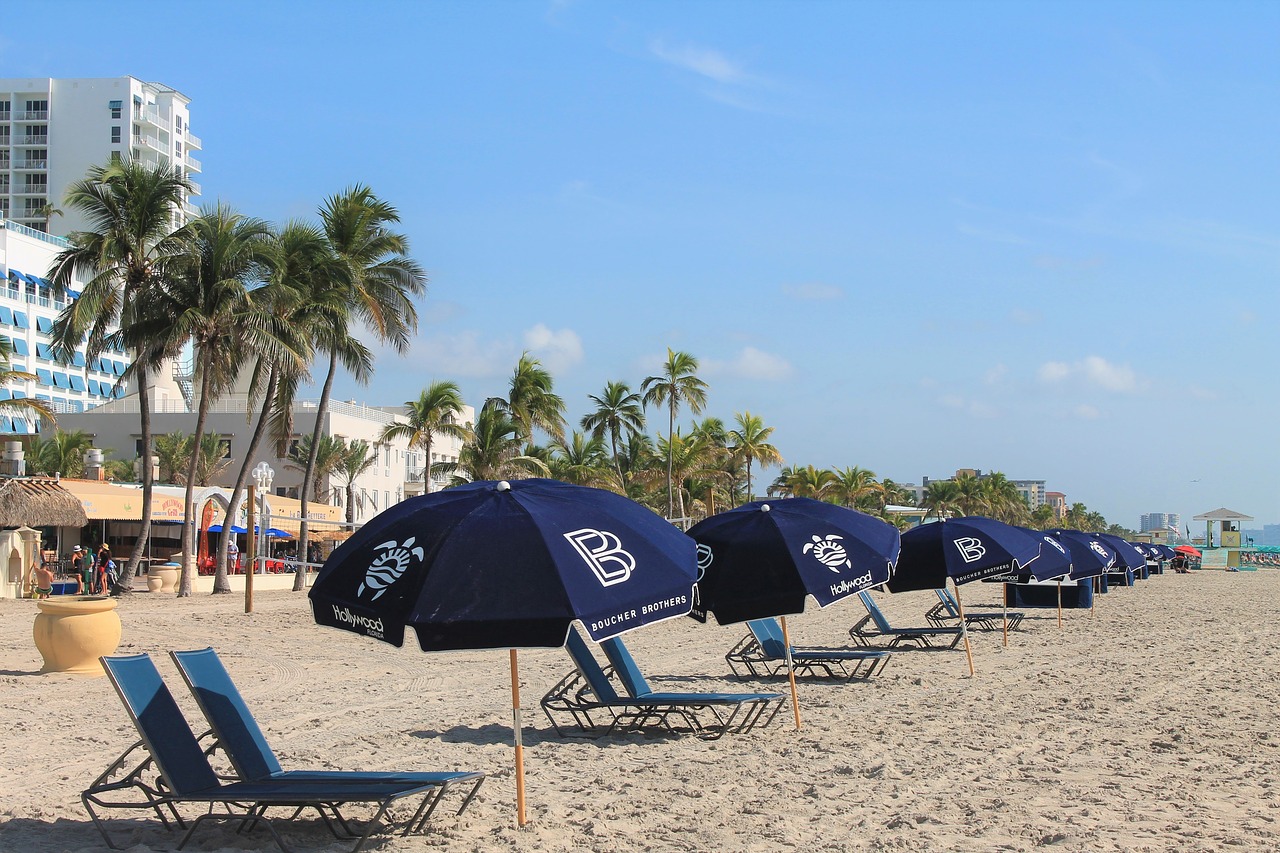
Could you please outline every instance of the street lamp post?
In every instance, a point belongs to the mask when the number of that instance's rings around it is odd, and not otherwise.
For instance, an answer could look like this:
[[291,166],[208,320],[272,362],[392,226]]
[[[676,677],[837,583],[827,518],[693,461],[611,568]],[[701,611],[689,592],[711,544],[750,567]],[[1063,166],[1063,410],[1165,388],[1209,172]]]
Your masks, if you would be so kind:
[[[249,488],[249,497],[248,532],[251,544],[251,550],[265,555],[265,533],[268,523],[268,516],[266,512],[266,498],[274,477],[274,470],[265,461],[259,463],[251,472],[257,491],[262,494],[263,510],[255,527],[254,520],[254,487]],[[253,580],[256,569],[256,554],[251,553],[245,580],[245,613],[251,613],[253,608]],[[253,548],[252,544],[261,544],[261,548]]]

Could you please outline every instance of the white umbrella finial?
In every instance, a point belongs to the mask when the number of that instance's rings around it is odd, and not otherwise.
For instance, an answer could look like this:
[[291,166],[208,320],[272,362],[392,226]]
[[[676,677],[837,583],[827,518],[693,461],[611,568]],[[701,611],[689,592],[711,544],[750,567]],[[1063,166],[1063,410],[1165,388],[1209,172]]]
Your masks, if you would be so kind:
[[506,491],[510,491],[511,487],[510,483],[504,480],[497,483],[496,490],[500,492]]

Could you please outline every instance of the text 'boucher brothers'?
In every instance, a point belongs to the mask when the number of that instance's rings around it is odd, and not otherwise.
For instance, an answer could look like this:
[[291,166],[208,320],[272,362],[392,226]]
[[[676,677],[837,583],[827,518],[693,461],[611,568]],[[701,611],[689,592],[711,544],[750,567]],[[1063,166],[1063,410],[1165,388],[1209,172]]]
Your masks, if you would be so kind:
[[635,609],[625,611],[591,622],[589,628],[592,633],[596,633],[603,629],[615,626],[636,619],[638,615],[646,615],[675,607],[684,605],[688,603],[688,598],[685,594],[671,598],[654,602],[644,605],[638,613]]

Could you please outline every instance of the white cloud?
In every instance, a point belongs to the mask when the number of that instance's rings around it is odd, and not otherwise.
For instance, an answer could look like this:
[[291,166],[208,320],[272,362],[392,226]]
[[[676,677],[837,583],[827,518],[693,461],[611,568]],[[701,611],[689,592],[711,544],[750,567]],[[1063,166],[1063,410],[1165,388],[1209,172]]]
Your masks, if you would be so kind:
[[1038,311],[1015,308],[1010,311],[1009,317],[1011,321],[1019,325],[1025,326],[1038,324],[1042,320],[1042,316]]
[[1009,369],[1003,364],[998,364],[987,372],[984,378],[985,385],[994,385],[1000,383],[1007,374]]
[[1131,393],[1141,390],[1146,384],[1129,365],[1114,364],[1099,356],[1090,356],[1071,364],[1063,362],[1047,362],[1041,366],[1037,372],[1037,376],[1042,383],[1057,383],[1069,379],[1076,379],[1084,384],[1115,393]]
[[1071,374],[1071,367],[1065,363],[1061,362],[1047,362],[1038,369],[1037,376],[1043,382],[1047,382],[1051,383],[1063,380]]
[[817,282],[812,283],[790,284],[783,285],[782,289],[784,294],[798,300],[807,301],[832,301],[844,298],[844,290],[838,286]]
[[787,360],[779,356],[749,346],[742,349],[734,359],[727,361],[705,360],[703,372],[709,376],[724,376],[743,379],[752,379],[764,381],[778,381],[788,379],[793,373],[792,366]]
[[431,375],[485,378],[503,375],[512,369],[520,353],[509,341],[482,340],[478,332],[464,331],[451,335],[443,335],[420,339],[415,344],[410,357]]
[[649,46],[651,53],[665,62],[708,78],[719,83],[730,84],[739,84],[747,82],[750,78],[740,66],[716,50],[700,47],[690,44],[679,46],[672,46],[660,39],[654,39]]
[[1088,404],[1081,404],[1074,409],[1075,416],[1081,419],[1092,420],[1099,418],[1102,413],[1095,407]]
[[581,362],[584,354],[580,337],[570,329],[552,330],[544,324],[540,323],[524,332],[523,338],[527,350],[542,361],[544,367],[554,375],[570,368]]
[[949,394],[938,398],[938,403],[946,408],[956,410],[976,419],[996,419],[1002,414],[998,409],[982,401],[971,399],[955,394]]

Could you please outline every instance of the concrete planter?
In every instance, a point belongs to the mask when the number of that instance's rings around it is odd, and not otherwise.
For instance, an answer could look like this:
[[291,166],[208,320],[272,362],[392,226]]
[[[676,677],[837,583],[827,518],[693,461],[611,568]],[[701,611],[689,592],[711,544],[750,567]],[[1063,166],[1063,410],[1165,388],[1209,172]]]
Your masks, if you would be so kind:
[[121,637],[121,621],[116,611],[117,601],[107,597],[84,596],[61,599],[46,599],[36,602],[39,609],[33,628],[33,639],[44,660],[43,672],[64,672],[89,676],[103,676],[104,672],[97,657],[111,654],[117,650]]
[[148,588],[149,592],[175,593],[180,575],[179,567],[169,564],[152,565],[148,572]]

